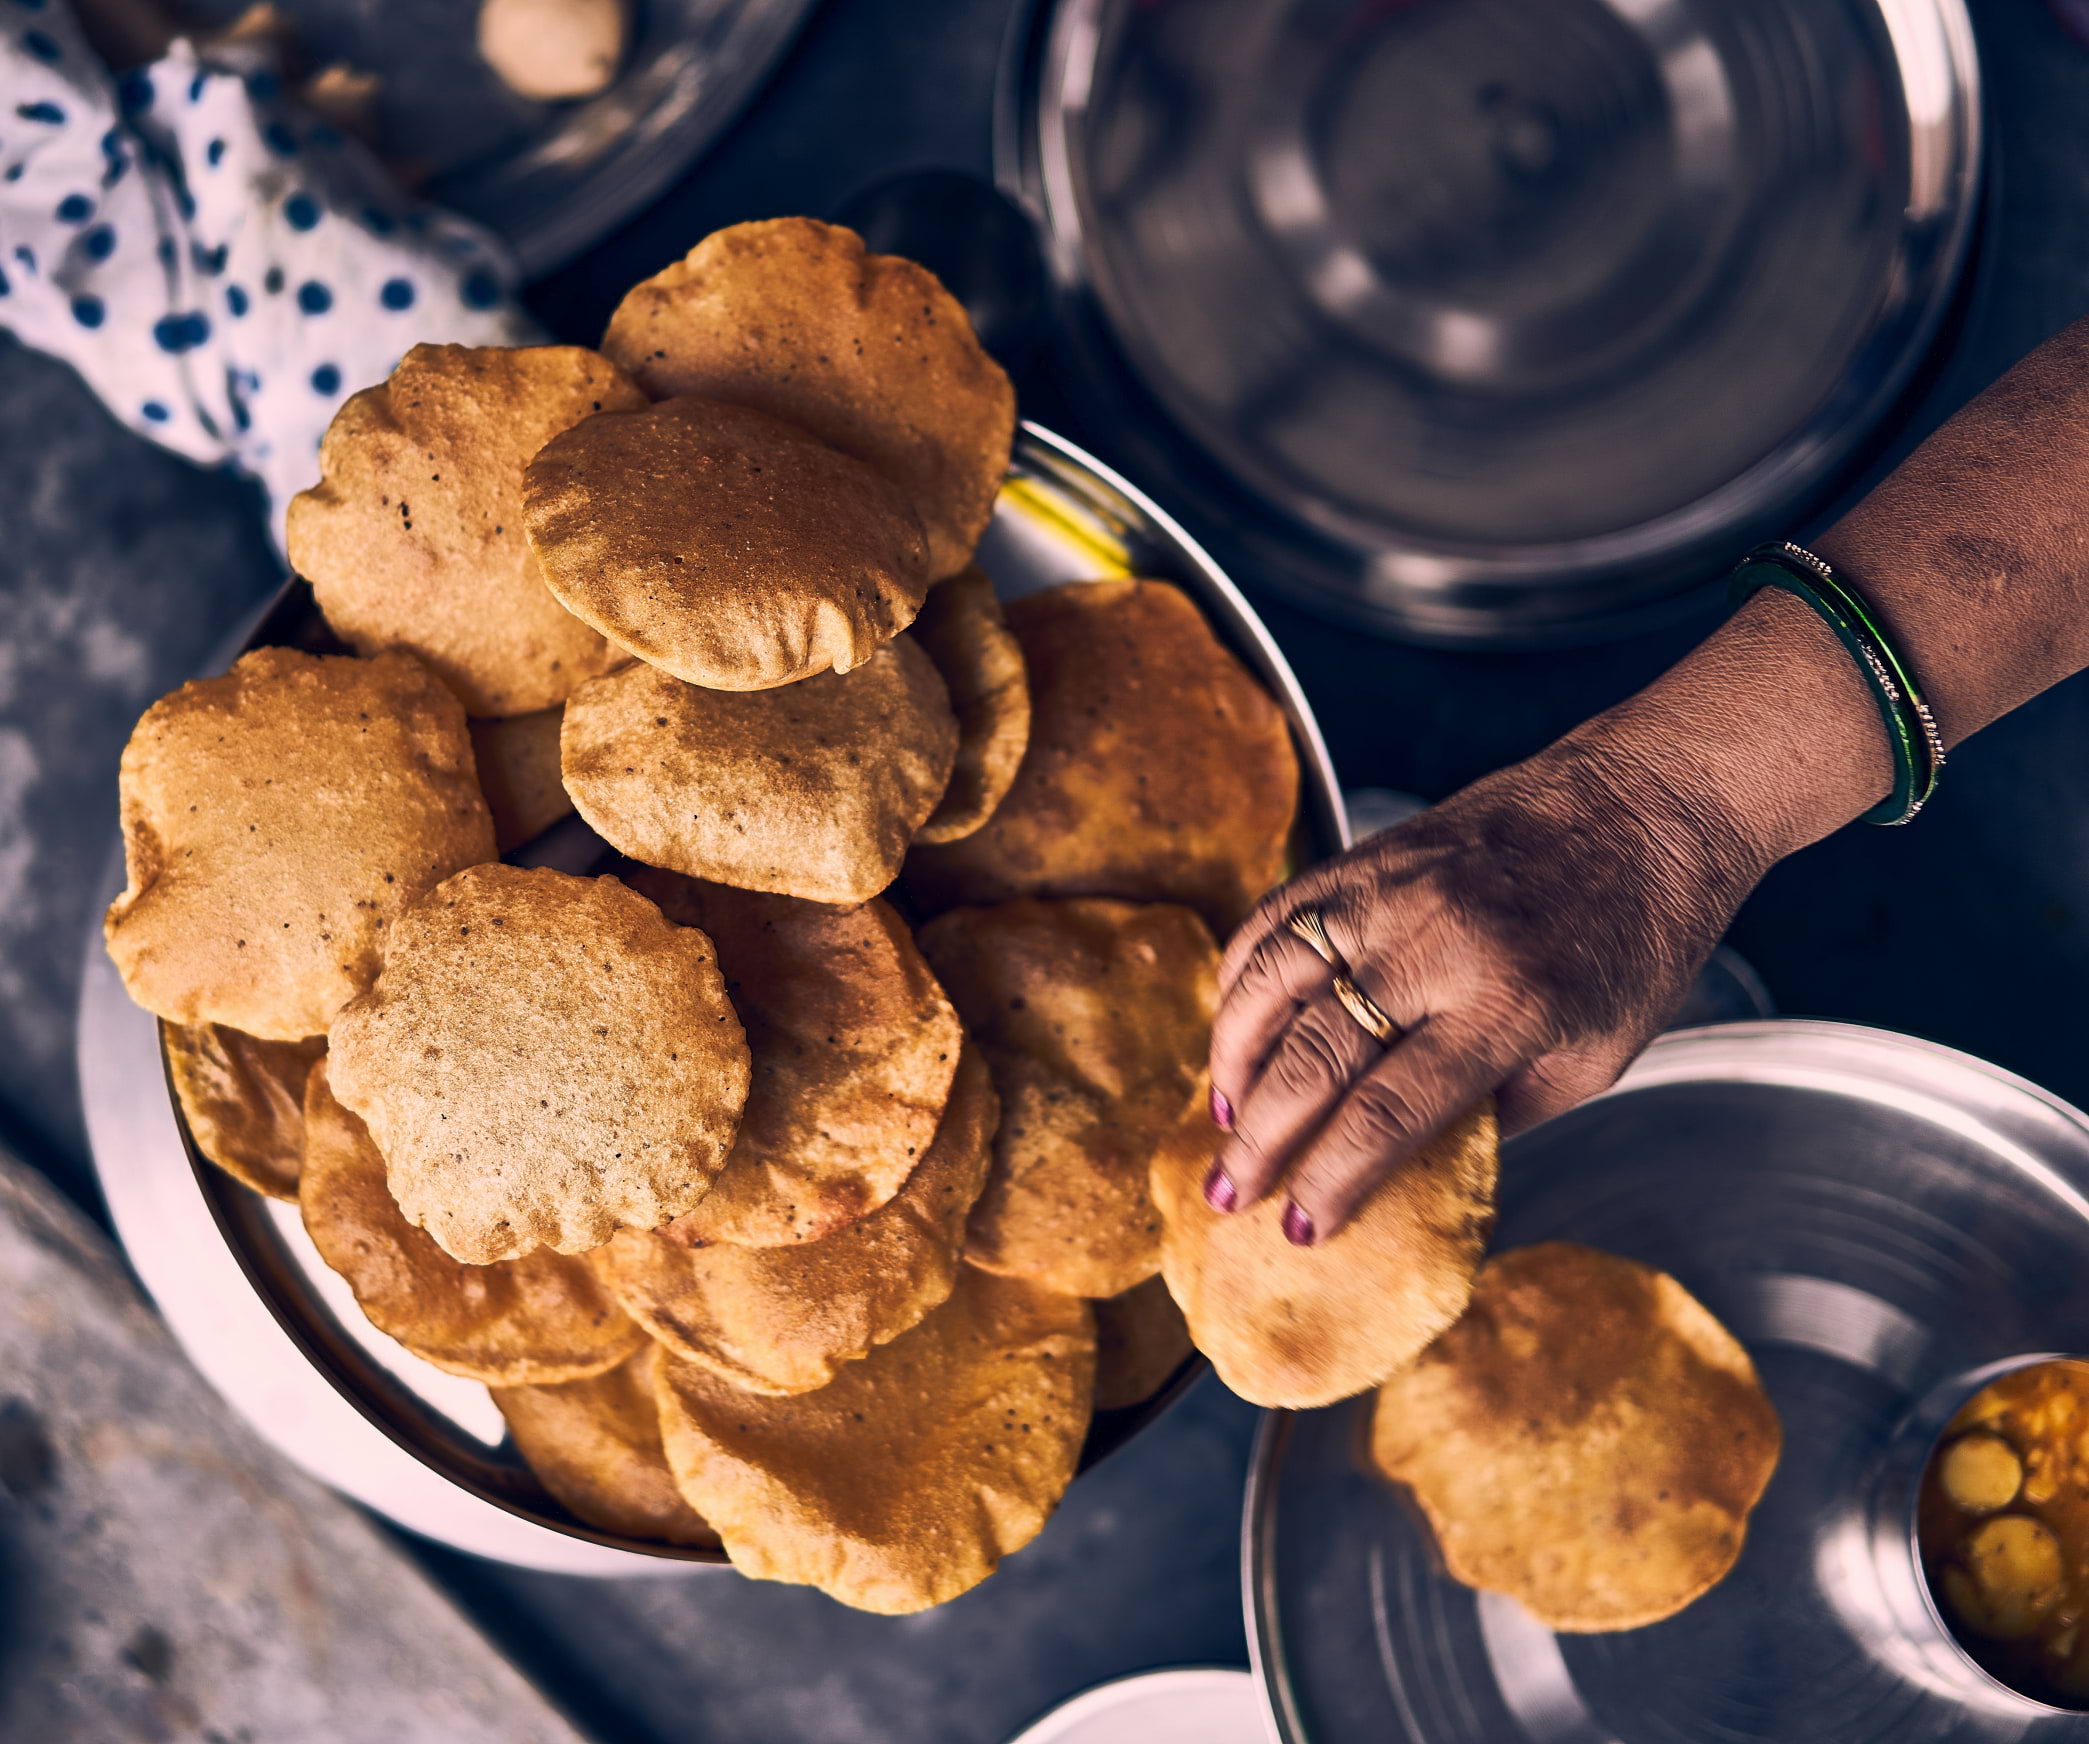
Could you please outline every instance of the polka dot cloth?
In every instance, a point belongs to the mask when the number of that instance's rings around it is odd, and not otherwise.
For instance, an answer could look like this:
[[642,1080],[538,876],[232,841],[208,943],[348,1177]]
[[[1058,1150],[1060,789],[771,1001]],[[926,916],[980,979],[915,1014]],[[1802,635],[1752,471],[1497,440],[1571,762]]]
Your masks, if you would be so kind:
[[197,51],[177,41],[163,60],[114,80],[81,38],[61,0],[0,0],[0,327],[72,364],[125,424],[198,463],[230,466],[259,477],[272,497],[278,538],[287,497],[317,479],[317,442],[344,394],[381,380],[414,342],[521,344],[537,336],[508,298],[514,276],[491,238],[458,218],[406,202],[366,150],[278,100],[276,76],[254,50]]

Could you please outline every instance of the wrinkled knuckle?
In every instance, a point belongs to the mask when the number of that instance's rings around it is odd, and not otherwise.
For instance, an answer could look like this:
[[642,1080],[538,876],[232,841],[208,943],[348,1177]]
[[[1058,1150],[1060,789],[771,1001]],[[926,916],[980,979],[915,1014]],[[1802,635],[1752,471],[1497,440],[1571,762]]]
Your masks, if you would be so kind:
[[1271,1064],[1271,1079],[1288,1093],[1307,1094],[1337,1086],[1346,1081],[1350,1064],[1336,1043],[1315,1023],[1296,1026],[1284,1049]]
[[1357,1086],[1352,1095],[1346,1125],[1374,1155],[1405,1144],[1418,1136],[1423,1126],[1421,1112],[1412,1098],[1398,1087],[1376,1080],[1367,1080]]

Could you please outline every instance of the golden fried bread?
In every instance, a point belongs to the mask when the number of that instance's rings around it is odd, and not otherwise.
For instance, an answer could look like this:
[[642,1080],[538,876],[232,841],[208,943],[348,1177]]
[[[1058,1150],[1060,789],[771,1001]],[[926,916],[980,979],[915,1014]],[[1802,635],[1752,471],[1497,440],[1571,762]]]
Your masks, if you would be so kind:
[[219,1025],[161,1025],[168,1075],[197,1150],[245,1186],[275,1199],[296,1200],[304,1142],[304,1100],[307,1075],[326,1047],[324,1036],[289,1042],[263,1041]]
[[479,783],[492,816],[497,846],[502,853],[532,840],[574,809],[563,785],[560,755],[561,707],[498,718],[473,718],[469,725]]
[[1282,1190],[1243,1210],[1221,1215],[1204,1201],[1202,1189],[1221,1136],[1200,1107],[1155,1158],[1151,1187],[1163,1221],[1160,1263],[1171,1294],[1184,1313],[1193,1340],[1231,1390],[1249,1402],[1273,1408],[1312,1409],[1364,1391],[1404,1367],[1463,1311],[1492,1221],[1496,1172],[1496,1128],[1490,1103],[1462,1119],[1382,1183],[1341,1230],[1308,1249],[1292,1245],[1281,1232]]
[[796,423],[889,476],[907,492],[927,530],[930,577],[951,576],[966,564],[990,517],[1008,462],[1014,426],[1014,395],[1006,376],[979,344],[964,309],[926,269],[907,259],[867,253],[854,232],[804,217],[734,225],[705,239],[688,256],[630,290],[612,317],[602,345],[655,398],[696,393],[762,409]]
[[1283,715],[1261,685],[1217,640],[1188,596],[1164,582],[1126,580],[1070,584],[1014,600],[1006,611],[1026,663],[1032,710],[1028,748],[1009,793],[983,827],[959,841],[919,848],[908,862],[908,888],[930,909],[1030,895],[1094,895],[1180,902],[1195,908],[1223,937],[1281,877],[1298,790],[1298,765]]
[[1098,1343],[1095,1400],[1096,1410],[1121,1409],[1142,1403],[1156,1395],[1194,1353],[1186,1323],[1161,1277],[1155,1276],[1126,1292],[1094,1302]]
[[463,711],[448,691],[413,658],[392,653],[365,660],[267,648],[246,655],[224,676],[187,683],[146,710],[123,753],[119,778],[128,883],[105,917],[106,944],[133,1000],[171,1023],[223,1025],[265,1040],[294,1041],[326,1032],[335,1012],[375,976],[388,927],[407,903],[452,873],[494,855],[493,827],[475,781]]
[[991,582],[974,566],[934,586],[910,632],[944,680],[959,727],[959,741],[951,781],[938,807],[919,831],[917,840],[934,843],[953,841],[975,832],[993,813],[1013,783],[1029,740],[1030,698],[1022,652],[1007,624]]
[[793,1247],[748,1248],[721,1242],[691,1246],[684,1220],[661,1231],[620,1233],[604,1250],[604,1272],[621,1305],[671,1354],[753,1393],[787,1395],[827,1386],[840,1368],[912,1328],[949,1296],[960,1267],[966,1218],[984,1185],[999,1106],[983,1062],[969,1049],[936,1138],[895,1197],[865,1217],[817,1241]]
[[686,1501],[716,1527],[735,1566],[752,1578],[809,1584],[852,1607],[891,1615],[919,1611],[974,1587],[1040,1530],[1074,1473],[1089,1417],[1094,1363],[1093,1323],[1087,1303],[964,1266],[951,1297],[915,1328],[843,1368],[826,1388],[787,1397],[755,1396],[701,1367],[666,1359],[660,1369],[661,1424],[668,1460]]
[[516,1449],[547,1489],[578,1518],[605,1531],[684,1546],[718,1549],[719,1537],[681,1498],[665,1461],[656,1400],[658,1348],[650,1345],[598,1377],[555,1384],[491,1388]]
[[732,691],[761,690],[859,666],[914,619],[929,581],[921,526],[903,494],[882,475],[791,424],[747,407],[692,396],[595,418],[551,440],[530,462],[525,475],[524,526],[553,594],[618,647],[691,684]]
[[711,939],[733,1005],[745,1029],[751,1064],[750,1090],[733,1151],[708,1195],[671,1227],[678,1241],[770,1246],[820,1240],[882,1206],[898,1192],[930,1147],[949,1097],[963,1039],[958,1017],[897,914],[876,898],[854,909],[730,889],[646,868],[634,870],[629,881],[677,924],[697,926]]
[[585,821],[619,850],[642,862],[712,882],[835,904],[858,904],[888,888],[918,827],[932,812],[949,780],[958,734],[941,681],[922,652],[904,637],[847,674],[826,674],[773,691],[738,693],[698,688],[640,662],[583,686],[568,705],[561,739],[565,783]]
[[394,923],[383,971],[370,991],[340,1015],[329,1037],[333,1093],[368,1124],[401,1210],[455,1258],[479,1265],[547,1246],[572,1255],[599,1247],[620,1227],[652,1229],[691,1209],[725,1163],[748,1091],[748,1051],[706,937],[666,920],[655,905],[612,877],[589,879],[495,864],[476,867],[433,889]]
[[1379,1393],[1373,1413],[1371,1460],[1384,1475],[1408,1486],[1431,1524],[1450,1573],[1467,1585],[1510,1594],[1547,1627],[1567,1632],[1636,1628],[1672,1615],[1721,1580],[1739,1554],[1750,1515],[1780,1456],[1781,1426],[1744,1349],[1674,1278],[1634,1262],[1567,1243],[1549,1243],[1499,1254],[1482,1270],[1465,1315]]
[[361,653],[398,648],[418,655],[477,717],[524,713],[554,705],[616,657],[599,632],[570,614],[548,590],[523,535],[522,467],[547,440],[598,412],[643,407],[646,397],[606,358],[575,345],[507,349],[423,344],[410,350],[386,383],[355,394],[338,410],[321,446],[321,482],[291,500],[285,538],[292,565],[309,580],[331,627]]
[[387,1185],[385,1163],[362,1121],[335,1100],[323,1059],[310,1072],[307,1092],[305,1161],[298,1198],[303,1222],[323,1260],[346,1280],[370,1323],[439,1368],[495,1386],[577,1380],[615,1367],[645,1345],[644,1333],[617,1305],[589,1258],[544,1252],[479,1266],[458,1262],[404,1218]]
[[946,913],[920,931],[920,945],[992,1069],[1003,1112],[993,1172],[971,1220],[968,1252],[976,1265],[1082,1297],[1114,1297],[1151,1276],[1159,1267],[1159,1219],[1149,1194],[1148,1171],[1155,1152],[1179,1124],[1200,1087],[1216,993],[1217,949],[1197,915],[1180,906],[1085,899],[1018,902]]

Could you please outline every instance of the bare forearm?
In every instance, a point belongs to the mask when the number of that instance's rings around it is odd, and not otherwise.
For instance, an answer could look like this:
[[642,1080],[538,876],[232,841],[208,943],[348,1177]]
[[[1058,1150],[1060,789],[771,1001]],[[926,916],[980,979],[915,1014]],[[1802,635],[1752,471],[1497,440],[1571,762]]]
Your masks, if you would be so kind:
[[1941,428],[1814,547],[1875,601],[1920,677],[1948,743],[1955,743],[2089,663],[2089,320],[2044,344]]
[[[1948,743],[1956,743],[2089,662],[2089,321],[2050,341],[1949,422],[1813,547],[1870,600],[1923,687]],[[1749,884],[1772,863],[1856,817],[1888,792],[1894,773],[1876,705],[1849,655],[1804,604],[1777,591],[1765,591],[1656,684],[1574,734],[1560,750],[1611,764],[1656,827],[1697,830]]]

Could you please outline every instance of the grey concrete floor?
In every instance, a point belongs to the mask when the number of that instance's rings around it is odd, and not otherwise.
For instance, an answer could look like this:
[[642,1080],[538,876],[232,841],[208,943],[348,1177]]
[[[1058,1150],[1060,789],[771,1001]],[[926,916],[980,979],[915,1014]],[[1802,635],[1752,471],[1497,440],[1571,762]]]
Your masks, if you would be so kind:
[[[852,1615],[808,1593],[709,1578],[602,1586],[500,1570],[431,1551],[426,1563],[527,1668],[605,1740],[760,1739],[765,1744],[992,1744],[1051,1701],[1099,1678],[1161,1663],[1244,1660],[1236,1597],[1237,1505],[1252,1415],[1211,1386],[1081,1486],[1041,1541],[980,1591],[928,1617],[895,1623]],[[69,1058],[74,969],[93,882],[113,832],[115,756],[139,707],[182,677],[274,581],[274,565],[248,492],[160,455],[109,423],[67,371],[0,343],[0,1012],[0,1133],[89,1205],[93,1202]],[[1785,1010],[1887,1024],[1968,1048],[2089,1103],[2083,999],[2089,992],[2089,686],[2064,686],[1965,748],[1935,806],[1909,831],[1850,830],[1779,870],[1743,914],[1735,935]],[[557,333],[589,340],[622,288],[719,223],[785,211],[831,212],[856,188],[904,166],[988,164],[988,95],[1007,7],[996,0],[827,0],[769,96],[707,162],[630,227],[534,291],[533,304]],[[1436,795],[1535,746],[1643,682],[1701,632],[1691,625],[1603,647],[1543,655],[1454,655],[1381,645],[1264,601],[1324,723],[1345,781]],[[2063,322],[2089,311],[2089,59],[2036,0],[1973,0],[1992,97],[1998,172],[1979,280],[1947,365],[1906,424],[1910,439]],[[1042,373],[1024,384],[1027,406],[1107,454],[1110,432],[1085,429]]]

